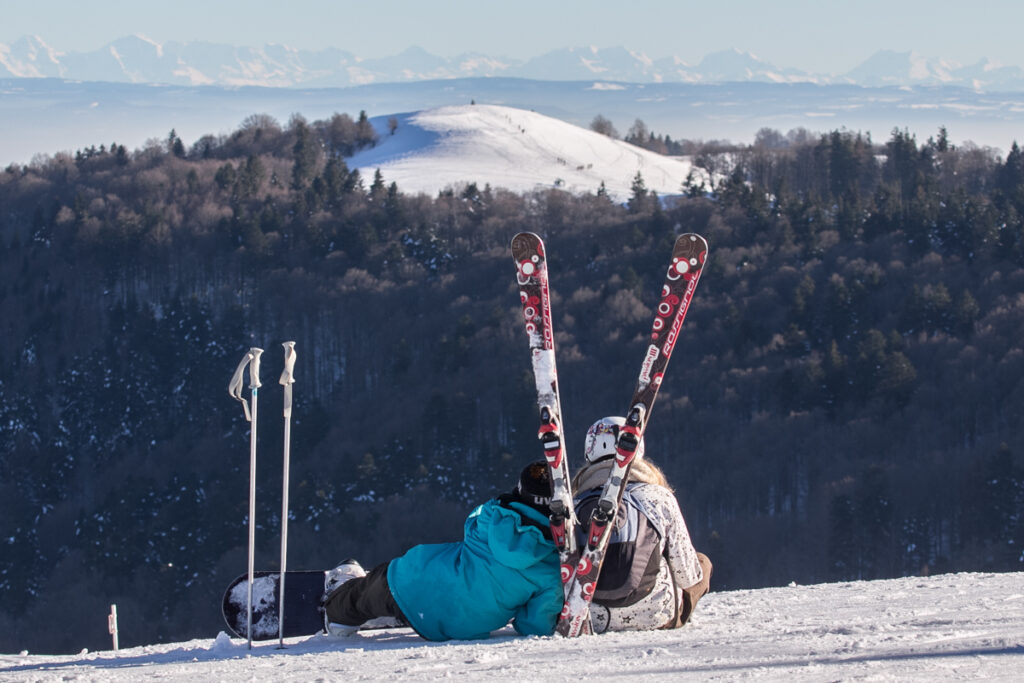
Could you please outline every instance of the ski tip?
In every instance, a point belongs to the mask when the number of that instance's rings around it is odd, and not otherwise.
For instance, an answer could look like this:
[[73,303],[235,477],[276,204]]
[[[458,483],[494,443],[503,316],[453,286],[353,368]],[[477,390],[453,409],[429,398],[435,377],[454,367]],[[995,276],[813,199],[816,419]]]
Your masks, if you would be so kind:
[[540,237],[533,233],[524,232],[516,235],[511,242],[511,250],[513,257],[516,262],[521,264],[528,259],[536,262],[545,259],[545,249],[543,241]]
[[676,246],[695,243],[701,246],[706,250],[708,246],[707,240],[701,235],[694,233],[685,233],[677,237]]
[[536,233],[526,231],[515,234],[510,243],[513,249],[515,249],[516,245],[524,242],[533,243],[543,243],[543,240]]
[[[686,279],[693,279],[702,268],[706,260],[708,252],[708,244],[702,236],[694,233],[688,233],[680,236],[675,243],[673,250],[673,268],[678,269],[680,274],[687,273]],[[680,270],[676,267],[681,264],[685,264],[685,268]]]

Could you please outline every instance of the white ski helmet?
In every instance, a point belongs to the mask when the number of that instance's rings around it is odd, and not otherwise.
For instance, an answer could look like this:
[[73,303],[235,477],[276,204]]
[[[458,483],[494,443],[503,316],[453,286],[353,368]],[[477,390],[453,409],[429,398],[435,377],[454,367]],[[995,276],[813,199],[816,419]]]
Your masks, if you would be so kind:
[[[620,429],[625,423],[625,418],[618,416],[611,416],[600,419],[588,429],[585,441],[584,456],[587,463],[594,463],[612,457],[616,454],[616,445]],[[644,444],[642,438],[637,449],[635,459],[640,460],[644,454]]]

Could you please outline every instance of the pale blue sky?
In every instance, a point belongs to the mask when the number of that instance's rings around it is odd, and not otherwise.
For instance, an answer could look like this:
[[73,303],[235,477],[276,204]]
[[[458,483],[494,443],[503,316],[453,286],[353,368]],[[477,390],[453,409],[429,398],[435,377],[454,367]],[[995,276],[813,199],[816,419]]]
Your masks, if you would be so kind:
[[37,35],[53,47],[65,51],[93,50],[124,35],[141,34],[156,41],[207,41],[256,46],[272,42],[307,48],[340,47],[363,57],[389,56],[415,44],[443,57],[476,51],[495,56],[529,58],[560,47],[621,46],[658,58],[673,55],[693,64],[707,53],[735,46],[782,67],[795,67],[821,73],[841,73],[854,67],[880,49],[913,50],[930,57],[943,57],[969,65],[984,57],[1006,64],[1024,65],[1024,42],[1018,36],[1024,24],[1024,0],[614,0],[361,0],[180,0],[153,2],[149,0],[0,0],[0,43],[10,43],[25,34]]

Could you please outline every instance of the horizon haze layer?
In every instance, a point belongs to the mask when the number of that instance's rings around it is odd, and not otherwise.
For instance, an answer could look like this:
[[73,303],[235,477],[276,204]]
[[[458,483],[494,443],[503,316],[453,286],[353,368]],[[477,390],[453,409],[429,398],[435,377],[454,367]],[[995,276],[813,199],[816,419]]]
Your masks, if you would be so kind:
[[843,130],[863,133],[880,142],[888,139],[894,128],[906,130],[924,142],[945,126],[950,141],[958,145],[970,142],[1007,152],[1024,128],[1024,92],[980,93],[965,88],[825,86],[804,83],[660,84],[613,84],[592,80],[568,82],[499,78],[463,78],[332,88],[283,88],[162,85],[76,81],[53,79],[0,79],[0,165],[29,162],[36,154],[50,155],[117,143],[137,150],[152,140],[164,141],[172,129],[189,146],[205,135],[230,135],[251,114],[266,114],[285,124],[296,113],[310,120],[325,119],[339,112],[355,116],[362,110],[372,117],[406,114],[445,106],[475,103],[502,105],[535,112],[587,129],[598,114],[610,120],[623,135],[640,118],[651,132],[681,140],[727,140],[740,143],[752,142],[759,129],[770,128],[784,133],[799,128],[814,134]]
[[1002,64],[986,57],[967,64],[944,57],[927,56],[911,50],[881,49],[841,73],[779,66],[737,47],[704,53],[698,60],[688,61],[675,54],[653,58],[643,49],[587,46],[554,49],[525,59],[508,58],[492,53],[468,52],[445,58],[413,45],[396,54],[368,59],[341,48],[313,49],[276,43],[255,47],[206,42],[157,42],[140,35],[127,35],[87,52],[68,51],[37,36],[27,35],[7,44],[0,42],[0,78],[64,78],[74,80],[165,84],[282,87],[331,87],[474,77],[508,77],[541,80],[569,81],[585,79],[632,83],[728,83],[733,82],[812,83],[820,85],[903,86],[958,86],[980,91],[1024,91],[1024,67]]
[[89,52],[134,33],[158,43],[203,42],[242,46],[278,44],[313,50],[342,49],[368,60],[396,55],[415,45],[446,58],[469,53],[484,53],[523,61],[568,46],[623,46],[656,58],[674,55],[693,65],[707,54],[735,46],[782,67],[843,74],[882,49],[936,56],[963,64],[975,64],[987,57],[994,63],[1024,65],[1024,44],[1019,40],[1018,28],[1024,21],[1024,4],[1011,0],[988,0],[983,8],[949,0],[861,0],[857,3],[822,3],[811,0],[778,0],[772,3],[738,0],[703,3],[690,0],[635,0],[626,5],[615,0],[565,0],[556,4],[540,0],[522,0],[512,5],[490,4],[483,6],[473,0],[437,0],[429,4],[407,0],[379,0],[373,3],[339,3],[328,0],[295,0],[285,9],[270,0],[178,0],[171,9],[152,3],[126,3],[119,0],[40,0],[30,3],[8,3],[0,29],[0,43],[11,43],[26,35],[39,35],[59,50]]

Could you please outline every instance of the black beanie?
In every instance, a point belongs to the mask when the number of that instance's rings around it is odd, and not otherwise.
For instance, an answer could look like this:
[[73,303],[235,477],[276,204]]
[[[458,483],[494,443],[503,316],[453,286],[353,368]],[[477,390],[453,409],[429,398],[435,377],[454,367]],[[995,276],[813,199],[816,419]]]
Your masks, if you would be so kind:
[[529,464],[522,470],[516,487],[513,493],[513,498],[536,509],[546,516],[550,515],[551,489],[551,483],[548,465],[545,461],[541,460]]

